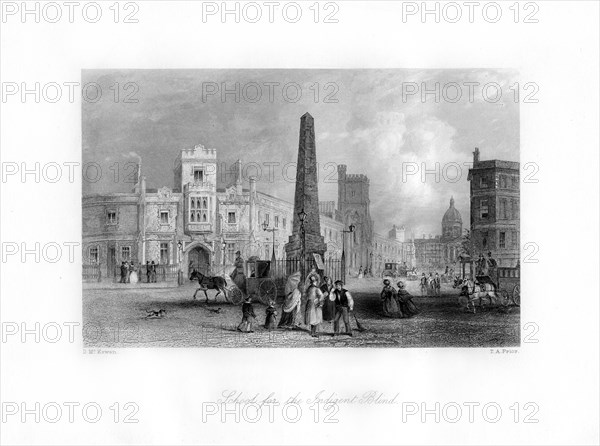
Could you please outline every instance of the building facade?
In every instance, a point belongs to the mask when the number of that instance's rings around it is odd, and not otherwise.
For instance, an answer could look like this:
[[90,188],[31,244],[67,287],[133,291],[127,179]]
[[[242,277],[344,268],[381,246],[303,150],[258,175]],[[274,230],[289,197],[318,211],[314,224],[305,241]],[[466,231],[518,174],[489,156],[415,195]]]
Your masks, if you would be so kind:
[[455,264],[459,259],[463,237],[463,224],[461,215],[455,207],[455,202],[453,197],[451,197],[449,207],[442,218],[441,227],[442,231],[441,235],[431,236],[427,237],[424,235],[418,239],[414,239],[415,253],[417,267],[421,269],[442,269],[447,266],[456,268]]
[[469,171],[471,211],[471,240],[473,248],[473,255],[492,253],[493,257],[497,260],[500,266],[516,266],[519,260],[520,230],[520,166],[518,162],[495,160],[481,161],[479,149],[474,150],[473,166]]
[[[145,177],[140,174],[135,189],[129,193],[94,194],[83,197],[83,260],[85,264],[98,264],[103,277],[113,277],[122,261],[130,261],[143,264],[151,261],[163,265],[179,265],[186,276],[192,267],[207,273],[219,274],[233,266],[238,250],[246,260],[252,256],[270,260],[274,249],[276,259],[285,259],[285,245],[293,231],[294,204],[257,190],[256,180],[249,178],[246,186],[243,179],[241,162],[237,162],[235,179],[225,188],[217,188],[217,150],[198,146],[182,150],[175,163],[174,188],[147,189]],[[415,251],[413,243],[404,239],[404,227],[395,227],[386,235],[374,233],[370,212],[369,181],[365,175],[346,175],[346,165],[338,167],[338,206],[332,201],[319,203],[320,229],[327,247],[325,258],[340,258],[344,247],[350,274],[357,272],[360,267],[373,269],[374,274],[386,262],[406,263],[414,267]],[[345,233],[351,223],[357,229],[352,233]],[[263,224],[270,230],[265,232]]]

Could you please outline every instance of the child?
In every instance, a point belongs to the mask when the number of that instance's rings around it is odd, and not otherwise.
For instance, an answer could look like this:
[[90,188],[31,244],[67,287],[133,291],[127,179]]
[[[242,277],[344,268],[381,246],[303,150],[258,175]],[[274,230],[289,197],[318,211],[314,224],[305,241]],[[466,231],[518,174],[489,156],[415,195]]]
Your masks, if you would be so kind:
[[271,300],[269,303],[269,305],[266,309],[266,317],[264,327],[265,328],[270,331],[276,328],[276,323],[277,311],[275,307],[275,302]]
[[242,306],[242,311],[243,317],[241,323],[238,325],[237,330],[243,332],[254,333],[253,326],[254,322],[256,318],[252,304],[252,300],[250,296],[245,299],[245,300]]

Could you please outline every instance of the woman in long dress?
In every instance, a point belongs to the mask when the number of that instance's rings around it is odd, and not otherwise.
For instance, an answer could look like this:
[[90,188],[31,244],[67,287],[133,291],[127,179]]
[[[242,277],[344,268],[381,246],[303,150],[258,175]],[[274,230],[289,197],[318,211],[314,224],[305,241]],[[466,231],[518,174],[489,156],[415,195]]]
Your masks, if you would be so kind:
[[383,312],[386,317],[401,317],[403,316],[398,306],[397,299],[397,294],[395,289],[390,285],[390,281],[386,278],[383,283],[384,283],[384,288],[382,289],[381,296],[383,307]]
[[302,294],[299,287],[301,276],[300,272],[296,272],[289,276],[285,288],[285,299],[282,308],[282,314],[277,328],[295,328],[298,324],[298,315],[300,314]]
[[138,276],[137,267],[132,262],[132,269],[130,275],[130,283],[134,284],[138,283]]
[[322,321],[322,312],[323,294],[318,287],[317,276],[311,276],[311,283],[306,292],[307,298],[304,319],[305,324],[311,328],[311,336],[315,337],[318,336],[318,332],[319,326]]
[[405,316],[411,317],[419,313],[419,310],[412,300],[412,296],[405,288],[404,282],[400,281],[397,283],[398,289],[397,294],[398,304],[400,309]]

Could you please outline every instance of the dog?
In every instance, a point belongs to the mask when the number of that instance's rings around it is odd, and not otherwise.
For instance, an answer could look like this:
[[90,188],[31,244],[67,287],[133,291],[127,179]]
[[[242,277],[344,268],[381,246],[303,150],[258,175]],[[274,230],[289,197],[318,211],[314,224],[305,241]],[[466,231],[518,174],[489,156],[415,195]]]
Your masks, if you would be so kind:
[[163,318],[166,316],[167,312],[163,309],[158,309],[160,310],[146,310],[147,314],[145,317],[146,319]]

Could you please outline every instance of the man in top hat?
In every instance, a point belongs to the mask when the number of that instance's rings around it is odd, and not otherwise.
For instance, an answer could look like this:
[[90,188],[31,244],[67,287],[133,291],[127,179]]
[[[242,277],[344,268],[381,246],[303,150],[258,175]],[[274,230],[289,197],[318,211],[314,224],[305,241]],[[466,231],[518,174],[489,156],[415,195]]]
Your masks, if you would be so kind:
[[235,269],[230,276],[232,280],[236,285],[239,289],[245,292],[245,287],[244,264],[244,260],[241,256],[241,252],[238,250],[236,253],[236,258],[234,263]]
[[340,333],[340,319],[343,319],[345,325],[346,333],[350,336],[352,336],[352,330],[349,319],[349,313],[353,310],[354,302],[351,293],[343,287],[344,283],[340,280],[335,281],[335,290],[333,291],[335,296],[335,305],[336,311],[334,322],[334,336]]
[[488,252],[487,254],[488,258],[487,257],[486,262],[488,269],[488,274],[496,283],[497,281],[496,275],[497,267],[498,265],[496,260],[492,257],[492,252]]
[[420,281],[421,296],[427,295],[427,287],[428,283],[427,278],[424,272],[423,271]]

